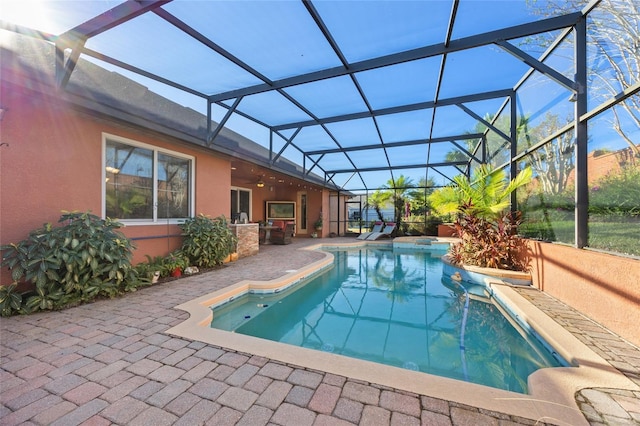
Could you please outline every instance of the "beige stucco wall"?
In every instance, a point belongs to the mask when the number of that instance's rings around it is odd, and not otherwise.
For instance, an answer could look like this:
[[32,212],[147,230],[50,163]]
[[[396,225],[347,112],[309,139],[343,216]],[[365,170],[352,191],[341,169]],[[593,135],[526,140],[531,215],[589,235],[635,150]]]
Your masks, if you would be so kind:
[[592,319],[604,325],[624,338],[635,344],[640,346],[640,260],[590,251],[557,244],[530,241],[529,245],[533,254],[532,271],[533,285],[573,307]]

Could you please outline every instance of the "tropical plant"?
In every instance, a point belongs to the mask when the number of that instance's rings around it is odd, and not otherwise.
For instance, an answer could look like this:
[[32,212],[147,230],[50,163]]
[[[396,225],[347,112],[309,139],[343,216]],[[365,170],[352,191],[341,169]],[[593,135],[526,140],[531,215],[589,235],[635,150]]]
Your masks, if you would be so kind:
[[[433,193],[437,185],[433,177],[420,179],[417,185],[408,189],[406,195],[405,216],[401,225],[404,232],[410,235],[437,235],[437,224],[444,223],[444,218],[434,213],[429,200],[429,196]],[[407,216],[407,208],[409,213]]]
[[388,193],[388,200],[391,201],[394,207],[394,220],[396,224],[400,224],[405,211],[405,206],[407,202],[408,196],[410,193],[410,189],[415,186],[412,179],[408,178],[403,175],[399,175],[396,179],[391,179],[386,183],[385,187]]
[[181,251],[188,259],[192,265],[205,268],[217,266],[222,264],[225,258],[235,251],[237,242],[237,238],[228,226],[228,222],[224,216],[213,218],[201,214],[197,216],[189,219],[180,225],[184,236]]
[[155,271],[158,271],[158,269],[153,269],[151,264],[144,262],[137,264],[133,267],[137,274],[139,278],[141,284],[151,284],[153,281],[153,276]]
[[431,193],[433,193],[436,183],[433,178],[427,178],[429,179],[422,178],[415,187],[409,188],[407,194],[411,209],[410,213],[413,215],[426,215],[430,210],[430,204],[428,198]]
[[532,170],[528,167],[519,172],[513,180],[509,181],[504,169],[494,170],[488,165],[480,165],[475,171],[471,180],[462,175],[454,177],[454,184],[434,191],[428,199],[439,214],[448,214],[457,212],[460,206],[466,205],[469,213],[487,219],[497,219],[500,215],[510,204],[510,196],[513,191],[531,182]]
[[16,312],[18,312],[21,310],[22,300],[22,295],[16,291],[17,284],[13,283],[12,284],[0,286],[0,316],[10,316]]
[[376,190],[371,194],[367,197],[367,201],[365,205],[366,209],[373,208],[378,216],[379,221],[384,221],[385,219],[382,213],[382,209],[388,204],[391,199],[391,195],[389,192],[382,190]]
[[474,214],[473,206],[469,203],[460,206],[457,219],[454,224],[455,234],[461,241],[452,246],[449,254],[454,265],[468,265],[508,270],[523,271],[528,270],[530,260],[526,241],[517,235],[516,231],[520,223],[520,212],[502,212],[491,220]]
[[462,176],[454,178],[455,185],[439,189],[431,195],[430,200],[435,208],[441,213],[458,212],[454,225],[456,235],[461,241],[451,246],[450,255],[454,264],[459,265],[463,264],[503,269],[524,271],[528,268],[529,260],[526,242],[515,233],[520,222],[520,212],[504,212],[510,204],[511,192],[531,182],[531,168],[523,169],[511,182],[507,178],[506,173],[502,170],[494,170],[489,166],[483,165],[477,168],[471,181]]
[[10,269],[14,283],[25,281],[35,285],[35,291],[24,300],[24,307],[29,310],[57,309],[69,305],[91,300],[99,296],[112,297],[125,291],[133,291],[139,283],[137,274],[131,265],[133,245],[118,229],[121,224],[108,218],[104,220],[90,213],[66,212],[61,217],[58,223],[65,223],[61,226],[55,227],[48,223],[43,228],[32,231],[25,240],[0,247],[3,253],[1,265]]

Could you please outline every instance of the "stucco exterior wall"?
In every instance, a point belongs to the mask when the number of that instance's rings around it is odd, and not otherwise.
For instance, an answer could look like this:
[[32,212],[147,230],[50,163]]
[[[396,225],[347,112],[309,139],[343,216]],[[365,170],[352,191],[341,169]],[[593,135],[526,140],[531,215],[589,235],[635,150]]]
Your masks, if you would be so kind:
[[[293,201],[297,203],[296,208],[296,236],[301,237],[309,236],[314,231],[313,226],[323,208],[323,195],[326,191],[311,190],[297,185],[266,185],[262,188],[252,186],[252,217],[249,219],[255,222],[266,220],[266,216],[265,207],[266,201]],[[299,199],[299,192],[301,191],[307,194],[307,227],[306,232],[301,232],[301,223]],[[245,184],[244,187],[248,187],[252,185]]]
[[30,230],[40,227],[45,222],[57,221],[62,210],[90,210],[98,215],[101,209],[101,144],[100,133],[79,116],[72,113],[62,105],[51,101],[35,92],[2,84],[2,101],[5,112],[1,124],[2,132],[1,137],[4,144],[0,150],[0,200],[1,214],[0,219],[1,239],[3,243],[10,242],[24,238]]
[[[4,115],[0,124],[0,196],[0,245],[24,239],[30,231],[48,222],[57,223],[62,211],[90,211],[98,216],[102,216],[102,201],[103,133],[117,136],[193,156],[195,160],[195,214],[201,213],[212,216],[230,215],[230,161],[220,156],[190,147],[168,137],[158,135],[149,131],[137,130],[127,125],[92,116],[72,108],[57,96],[44,94],[39,90],[32,90],[3,81],[1,90]],[[181,245],[178,225],[169,225],[165,222],[152,225],[130,225],[121,229],[127,237],[133,238],[137,247],[133,261],[137,263],[146,260],[145,255],[164,255]],[[5,271],[0,277],[0,284],[6,284],[9,279]]]
[[533,254],[532,271],[533,285],[578,310],[590,318],[604,325],[632,343],[640,346],[640,260],[605,254],[557,244],[530,241],[529,245]]

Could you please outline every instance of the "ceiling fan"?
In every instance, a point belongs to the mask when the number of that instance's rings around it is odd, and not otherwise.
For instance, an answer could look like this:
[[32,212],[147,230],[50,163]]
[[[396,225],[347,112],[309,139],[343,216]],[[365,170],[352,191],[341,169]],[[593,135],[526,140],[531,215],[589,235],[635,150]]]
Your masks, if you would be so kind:
[[266,187],[267,183],[271,184],[276,182],[283,183],[284,179],[271,175],[267,176],[267,173],[258,171],[252,168],[250,170],[247,168],[241,170],[239,166],[238,168],[232,168],[232,169],[237,180],[249,185],[255,185],[259,188]]
[[263,174],[256,174],[258,175],[249,176],[242,178],[238,179],[241,181],[246,184],[253,185],[255,185],[260,188],[264,187],[266,184],[265,179],[265,175]]

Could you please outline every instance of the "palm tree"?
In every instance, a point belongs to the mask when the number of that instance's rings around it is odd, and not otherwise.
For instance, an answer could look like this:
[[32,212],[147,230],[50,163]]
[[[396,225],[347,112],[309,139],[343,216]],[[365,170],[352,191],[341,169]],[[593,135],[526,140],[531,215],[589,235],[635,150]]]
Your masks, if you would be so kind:
[[469,213],[485,219],[496,219],[510,204],[510,194],[518,188],[527,184],[531,181],[532,173],[530,166],[524,169],[510,182],[504,170],[493,170],[491,166],[485,164],[475,169],[472,179],[468,180],[464,175],[454,177],[454,184],[440,189],[430,195],[429,200],[434,208],[441,214],[455,213],[462,204],[470,204]]
[[429,211],[430,207],[428,197],[433,192],[437,182],[431,177],[427,179],[423,178],[422,177],[414,189],[410,189],[408,193],[409,201],[411,205],[411,213],[417,215],[424,215]]
[[367,197],[367,201],[364,208],[372,208],[375,210],[379,220],[384,222],[384,218],[381,209],[391,200],[391,195],[389,192],[381,190],[377,190]]
[[394,221],[398,226],[401,222],[407,200],[407,196],[409,192],[409,189],[415,186],[411,178],[408,178],[401,174],[397,179],[391,179],[386,183],[385,188],[388,188],[389,200],[393,201],[394,209]]

